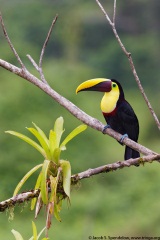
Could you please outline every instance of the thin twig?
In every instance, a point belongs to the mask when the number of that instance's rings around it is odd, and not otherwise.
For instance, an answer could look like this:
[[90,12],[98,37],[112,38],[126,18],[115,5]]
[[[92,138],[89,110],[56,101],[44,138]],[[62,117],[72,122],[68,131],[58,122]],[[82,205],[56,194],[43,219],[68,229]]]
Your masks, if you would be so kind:
[[101,3],[97,0],[96,1],[97,3],[104,14],[107,19],[107,20],[112,27],[113,25],[113,24],[110,18],[104,9]]
[[141,83],[136,71],[131,54],[130,54],[129,58],[128,56],[129,61],[132,71],[137,83],[140,90],[147,105],[154,119],[159,130],[160,130],[160,123],[158,118],[152,107],[151,102],[150,104],[148,97],[147,99],[147,95],[146,95]]
[[[101,166],[93,169],[89,169],[85,171],[75,174],[71,176],[71,185],[75,186],[74,185],[79,181],[86,178],[90,178],[92,176],[103,173],[107,173],[115,171],[126,167],[137,166],[137,164],[139,164],[143,166],[146,163],[152,163],[152,161],[156,161],[159,162],[160,160],[160,155],[150,155],[146,156],[142,157],[144,158],[130,159],[126,161],[119,161],[114,163]],[[20,204],[26,202],[24,201],[29,201],[34,198],[38,198],[40,191],[38,190],[32,190],[28,192],[21,193],[11,198],[4,201],[0,202],[0,212],[4,212],[7,208],[13,207],[17,204]],[[58,190],[61,191],[61,190],[62,189]]]
[[28,54],[27,55],[27,56],[35,68],[39,73],[40,75],[41,81],[48,85],[49,85],[45,78],[42,67],[42,63],[45,50],[49,40],[54,26],[58,18],[58,15],[56,15],[52,22],[52,23],[49,30],[46,38],[42,48],[39,61],[39,65],[35,62],[33,58]]
[[6,30],[3,20],[1,12],[0,13],[0,20],[4,35],[8,43],[16,58],[21,66],[22,70],[26,70],[26,68],[18,54],[13,45],[12,42],[11,42]]
[[58,18],[58,15],[56,15],[56,16],[53,20],[50,28],[45,41],[43,46],[42,49],[40,56],[39,65],[39,71],[41,78],[41,79],[44,83],[48,84],[48,83],[45,78],[42,67],[42,62],[45,50],[47,45],[52,32],[54,26]]
[[28,54],[26,55],[33,65],[38,72],[39,72],[39,68],[37,64],[32,57]]
[[97,0],[96,1],[99,6],[101,10],[104,14],[107,20],[111,26],[113,26],[113,22],[111,20],[109,16],[106,12],[101,3]]
[[127,51],[120,38],[115,27],[115,22],[114,24],[115,19],[116,9],[116,0],[114,2],[114,9],[113,20],[113,24],[111,21],[109,17],[101,3],[100,4],[99,0],[96,0],[97,3],[101,10],[105,16],[107,20],[111,26],[114,34],[121,48],[127,57],[129,61],[131,69],[136,81],[142,95],[154,119],[159,130],[160,130],[160,124],[159,120],[150,103],[149,100],[146,95],[139,78],[134,65],[132,57],[130,52]]
[[51,26],[48,32],[46,39],[42,48],[41,55],[40,53],[39,67],[40,68],[42,69],[42,62],[44,53],[49,40],[54,26],[58,18],[58,15],[56,15],[52,22]]
[[114,0],[114,6],[113,19],[113,23],[115,27],[116,12],[116,0]]

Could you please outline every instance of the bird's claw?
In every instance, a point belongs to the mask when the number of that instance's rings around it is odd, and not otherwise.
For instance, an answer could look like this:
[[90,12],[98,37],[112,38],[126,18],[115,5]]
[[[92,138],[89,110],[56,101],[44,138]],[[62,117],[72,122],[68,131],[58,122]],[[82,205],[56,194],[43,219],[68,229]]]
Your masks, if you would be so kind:
[[105,134],[105,130],[108,128],[111,128],[110,125],[107,124],[104,128],[103,127],[102,133]]
[[123,142],[126,137],[128,137],[128,134],[123,134],[125,135],[121,135],[123,136],[121,137],[119,142],[123,145]]

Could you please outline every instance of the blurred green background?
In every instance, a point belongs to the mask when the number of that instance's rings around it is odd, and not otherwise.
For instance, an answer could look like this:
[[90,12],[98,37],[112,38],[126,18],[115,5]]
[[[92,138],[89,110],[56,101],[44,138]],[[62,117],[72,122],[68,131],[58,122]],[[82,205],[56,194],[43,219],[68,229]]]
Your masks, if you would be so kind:
[[[153,150],[159,152],[159,133],[154,121],[139,91],[134,79],[127,59],[122,52],[105,18],[95,1],[77,0],[37,0],[0,0],[0,7],[9,36],[17,51],[29,70],[34,74],[38,75],[25,54],[30,54],[38,62],[43,43],[53,18],[58,13],[59,17],[46,50],[43,62],[43,69],[47,80],[52,87],[87,113],[105,123],[99,105],[103,94],[97,93],[82,93],[76,96],[75,89],[80,83],[88,79],[98,77],[115,78],[122,83],[126,97],[133,107],[139,119],[140,125],[140,133],[139,142]],[[50,239],[86,239],[90,236],[160,236],[160,183],[159,164],[155,162],[138,168],[133,167],[107,174],[98,175],[86,180],[81,181],[80,185],[72,190],[71,201],[71,208],[64,203],[61,215],[63,221],[59,223],[53,219],[52,227],[49,232]],[[33,149],[25,143],[14,137],[4,133],[5,130],[13,130],[27,134],[25,127],[30,127],[33,121],[47,133],[53,126],[55,119],[60,116],[64,116],[66,134],[81,123],[39,89],[22,79],[0,68],[0,78],[1,82],[0,95],[0,113],[1,117],[0,126],[0,195],[1,201],[11,197],[14,189],[19,181],[29,169],[43,161],[42,157]],[[160,73],[159,69],[160,55],[160,14],[160,0],[140,0],[130,1],[125,0],[117,2],[117,9],[116,26],[122,40],[126,47],[132,54],[138,74],[148,97],[159,118],[160,116],[159,105]],[[88,127],[85,132],[77,137],[68,146],[67,150],[62,156],[71,162],[73,174],[105,164],[114,162],[123,159],[124,147],[120,146],[116,141]],[[8,222],[8,214],[0,213],[0,239],[14,239],[10,231],[13,228],[20,232],[27,240],[31,235],[31,222],[34,218],[34,213],[29,211],[29,205],[16,207],[14,221]],[[0,58],[19,66],[6,41],[1,30],[0,35]],[[113,0],[102,1],[109,15],[112,16]],[[39,231],[45,224],[43,209],[36,222]],[[36,174],[25,186],[24,190],[32,189],[36,178]]]

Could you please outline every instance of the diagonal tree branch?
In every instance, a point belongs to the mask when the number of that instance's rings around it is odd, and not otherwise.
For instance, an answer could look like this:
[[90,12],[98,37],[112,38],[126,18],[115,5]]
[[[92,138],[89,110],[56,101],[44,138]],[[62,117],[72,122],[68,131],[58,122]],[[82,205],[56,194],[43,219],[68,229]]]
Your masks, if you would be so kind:
[[124,53],[127,57],[129,61],[131,69],[138,86],[143,97],[154,119],[159,130],[160,130],[160,123],[158,118],[151,105],[147,96],[148,95],[146,95],[141,83],[137,73],[136,70],[132,57],[130,52],[127,51],[120,38],[117,32],[115,25],[116,6],[116,0],[114,0],[114,9],[113,18],[113,22],[112,22],[107,13],[102,5],[99,0],[96,0],[97,3],[101,10],[105,16],[108,22],[111,25],[112,29],[112,30],[120,46]]
[[[8,70],[35,85],[38,87],[50,96],[61,105],[68,110],[71,114],[84,123],[89,126],[97,130],[102,132],[104,128],[104,126],[101,122],[94,118],[90,116],[80,109],[75,105],[67,99],[65,98],[54,90],[47,84],[41,81],[29,72],[27,70],[23,71],[19,68],[1,59],[0,60],[0,66]],[[125,138],[123,142],[126,145],[140,152],[145,155],[153,154],[157,154],[156,153],[149,149],[135,142],[128,138]],[[122,135],[116,132],[110,128],[105,129],[105,133],[114,138],[118,141],[121,139]]]
[[[38,87],[50,96],[56,101],[68,110],[71,114],[84,123],[89,126],[97,130],[102,132],[104,128],[104,126],[101,122],[94,118],[93,118],[81,110],[67,99],[62,96],[59,94],[48,85],[47,81],[42,81],[30,73],[26,68],[22,69],[19,68],[1,59],[0,60],[0,66],[13,73],[30,82]],[[126,145],[140,152],[145,155],[153,154],[157,154],[156,153],[149,149],[135,142],[128,138],[125,138],[123,142]],[[121,139],[122,135],[109,128],[107,128],[105,132],[105,133],[119,141]],[[50,36],[51,32],[56,21],[58,16],[56,16],[54,20],[53,20],[48,34],[45,42],[43,46],[44,50],[46,46]],[[35,66],[38,70],[39,72],[39,67],[34,60],[30,57],[29,57]],[[2,27],[4,32],[8,32],[6,31],[1,15],[1,18],[3,25]],[[40,59],[40,66],[42,63],[43,53],[43,49],[42,52]],[[116,12],[116,0],[114,3],[114,12]],[[16,53],[15,57],[19,58],[18,53]],[[110,20],[111,23],[111,21],[108,16],[109,21]],[[7,38],[8,41],[8,39],[5,34],[6,39]],[[13,47],[12,43],[11,44]]]

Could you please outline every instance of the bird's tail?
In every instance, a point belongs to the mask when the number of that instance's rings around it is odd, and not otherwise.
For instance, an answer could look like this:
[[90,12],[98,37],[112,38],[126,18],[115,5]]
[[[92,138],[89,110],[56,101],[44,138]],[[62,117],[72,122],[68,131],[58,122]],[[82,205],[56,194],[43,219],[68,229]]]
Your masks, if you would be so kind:
[[131,158],[136,158],[140,157],[140,153],[134,150],[127,146],[126,146],[125,150],[125,154],[124,159],[127,160]]

